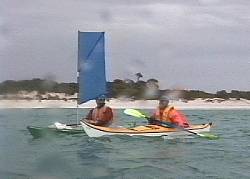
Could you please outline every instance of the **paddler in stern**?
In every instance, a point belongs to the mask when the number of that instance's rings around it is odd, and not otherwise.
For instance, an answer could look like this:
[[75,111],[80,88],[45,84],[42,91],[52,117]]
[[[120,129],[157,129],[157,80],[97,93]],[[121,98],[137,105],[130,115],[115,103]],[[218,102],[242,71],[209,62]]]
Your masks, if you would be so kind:
[[96,102],[97,106],[93,109],[91,109],[87,115],[83,120],[91,124],[99,126],[107,126],[111,125],[111,124],[113,120],[113,113],[111,108],[105,105],[105,99],[106,101],[105,95],[100,95],[96,100]]
[[170,123],[186,128],[190,126],[190,125],[186,116],[179,111],[177,111],[174,107],[169,105],[169,101],[168,98],[164,97],[161,97],[159,101],[159,105],[158,107],[152,116],[150,117],[149,124],[152,124],[161,125],[161,122],[166,122]]

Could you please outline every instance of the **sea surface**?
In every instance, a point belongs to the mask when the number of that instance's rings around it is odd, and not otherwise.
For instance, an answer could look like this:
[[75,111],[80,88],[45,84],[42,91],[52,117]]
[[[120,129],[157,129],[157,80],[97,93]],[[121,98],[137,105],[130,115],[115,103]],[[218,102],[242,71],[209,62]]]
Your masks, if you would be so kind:
[[[188,116],[191,122],[195,124],[210,122],[215,123],[211,132],[220,136],[219,140],[210,140],[198,137],[183,139],[166,139],[155,137],[116,137],[90,138],[85,134],[59,134],[47,135],[35,138],[30,134],[26,127],[29,125],[45,127],[55,122],[76,122],[76,109],[0,109],[0,179],[58,179],[105,178],[110,179],[114,178],[123,179],[129,178],[134,179],[183,178],[250,178],[250,110],[190,110],[184,111]],[[143,124],[147,123],[142,119],[137,119],[124,115],[120,109],[116,113],[116,125],[129,126]],[[86,115],[87,110],[79,109],[79,117]]]

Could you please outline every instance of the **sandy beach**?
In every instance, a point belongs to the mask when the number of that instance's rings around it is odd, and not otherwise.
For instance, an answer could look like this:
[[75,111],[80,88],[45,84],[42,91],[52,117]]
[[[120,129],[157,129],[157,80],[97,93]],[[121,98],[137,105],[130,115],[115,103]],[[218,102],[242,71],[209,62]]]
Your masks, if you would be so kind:
[[[197,100],[185,101],[186,102],[180,101],[170,101],[170,105],[172,105],[179,109],[250,109],[250,100],[242,99],[238,100],[234,99],[225,100],[219,99],[195,99]],[[60,100],[0,100],[0,108],[76,108],[77,104],[75,100],[66,100],[68,101]],[[135,101],[115,99],[110,100],[105,103],[111,107],[115,109],[123,108],[154,109],[158,104],[158,100],[135,100]],[[86,103],[82,104],[77,107],[81,108],[91,108],[95,107],[95,101],[93,100]]]

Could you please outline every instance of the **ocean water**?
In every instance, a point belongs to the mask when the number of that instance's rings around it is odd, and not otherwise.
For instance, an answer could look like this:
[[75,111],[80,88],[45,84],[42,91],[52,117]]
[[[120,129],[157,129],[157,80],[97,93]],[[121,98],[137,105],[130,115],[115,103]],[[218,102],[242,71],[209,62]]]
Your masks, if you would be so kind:
[[[90,138],[85,134],[62,134],[46,135],[35,139],[26,128],[28,125],[41,126],[48,126],[56,121],[63,122],[73,122],[76,118],[76,109],[0,109],[0,179],[67,179],[94,178],[98,179],[103,178],[116,178],[120,179],[131,178],[149,179],[168,178],[250,178],[250,110],[192,110],[184,111],[188,116],[193,124],[204,123],[210,121],[215,124],[211,131],[221,137],[217,140],[209,140],[197,137],[185,139],[173,139],[169,140],[153,137],[116,137]],[[138,124],[145,124],[146,121],[129,117],[122,114],[122,110],[118,110],[116,113],[117,118],[116,123],[118,125],[129,126],[134,123]],[[85,115],[87,110],[80,109],[79,116]]]

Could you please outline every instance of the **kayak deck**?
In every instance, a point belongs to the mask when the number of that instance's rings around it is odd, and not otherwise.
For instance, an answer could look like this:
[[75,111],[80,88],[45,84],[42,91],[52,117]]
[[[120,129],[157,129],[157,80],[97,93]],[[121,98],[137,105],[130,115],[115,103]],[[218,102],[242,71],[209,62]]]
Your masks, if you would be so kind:
[[[96,126],[83,121],[81,123],[86,133],[89,137],[98,137],[106,135],[127,135],[131,136],[135,135],[144,136],[159,136],[172,135],[189,134],[189,132],[181,130],[175,128],[163,127],[165,126],[152,125],[138,126],[133,128],[129,128],[119,127],[120,128],[108,127]],[[188,128],[185,129],[188,130],[195,132],[207,132],[209,131],[212,124],[213,123],[207,123],[209,124],[196,125],[192,125]]]

